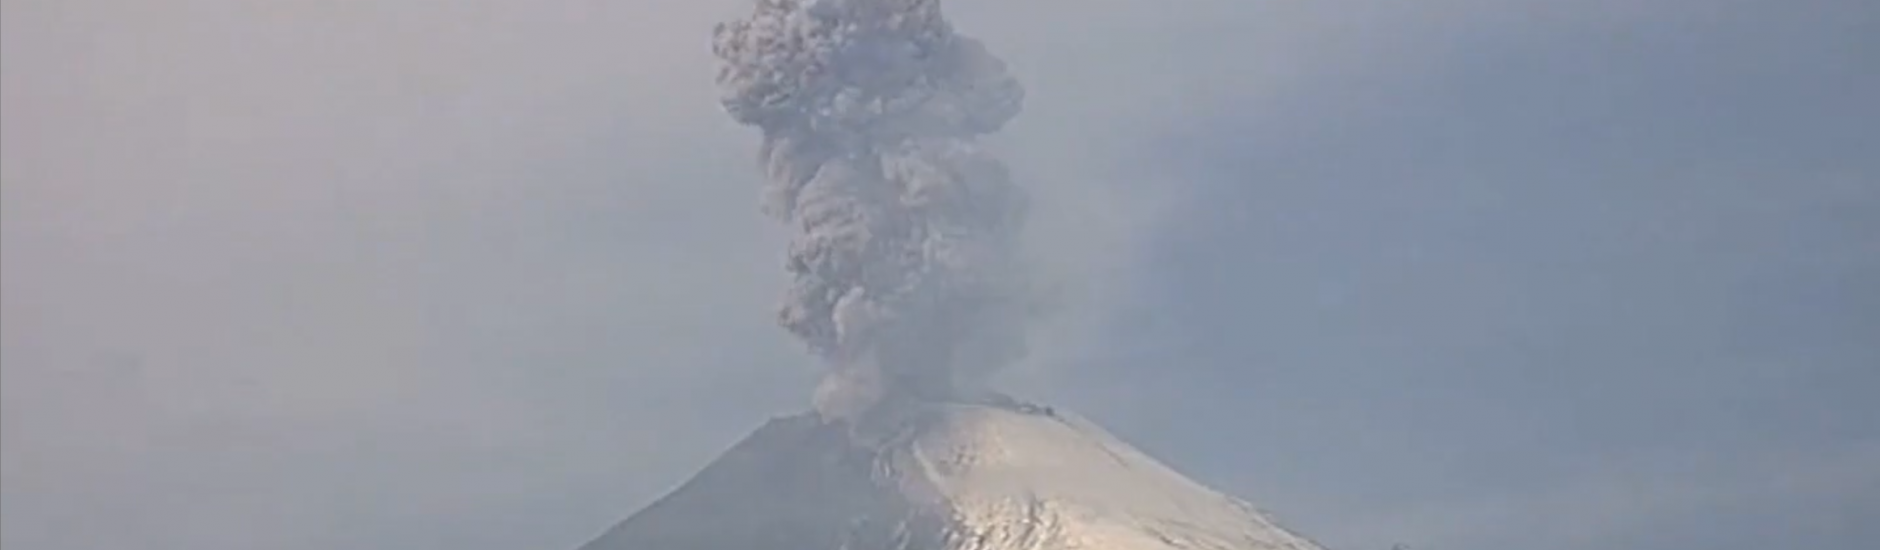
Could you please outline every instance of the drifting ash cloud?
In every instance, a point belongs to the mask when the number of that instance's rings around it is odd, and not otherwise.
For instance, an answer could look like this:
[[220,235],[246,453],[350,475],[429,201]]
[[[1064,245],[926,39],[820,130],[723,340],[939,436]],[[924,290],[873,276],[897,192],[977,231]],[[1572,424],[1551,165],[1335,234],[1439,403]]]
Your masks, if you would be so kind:
[[1025,90],[978,41],[955,33],[936,0],[759,0],[750,17],[718,26],[713,50],[724,63],[718,78],[724,109],[734,120],[762,130],[761,160],[769,180],[766,211],[794,230],[786,267],[795,280],[779,312],[779,322],[831,367],[816,397],[817,409],[829,418],[848,417],[887,399],[951,400],[985,393],[989,375],[1025,355],[1024,327],[1031,311],[1027,276],[1016,252],[1027,209],[1027,195],[1012,182],[1004,165],[974,144],[976,137],[996,131],[1020,112]]

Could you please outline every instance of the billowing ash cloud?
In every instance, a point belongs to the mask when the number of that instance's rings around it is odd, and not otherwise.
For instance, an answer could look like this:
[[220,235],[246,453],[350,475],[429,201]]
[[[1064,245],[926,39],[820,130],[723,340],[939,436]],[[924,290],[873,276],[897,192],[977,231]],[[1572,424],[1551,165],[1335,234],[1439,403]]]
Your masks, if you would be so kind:
[[982,390],[986,376],[1024,354],[1023,324],[1027,316],[1026,281],[1014,251],[1026,210],[1026,195],[1011,182],[1004,165],[975,146],[974,137],[995,131],[1019,112],[1025,91],[978,41],[955,34],[936,0],[759,0],[751,17],[718,26],[714,50],[724,62],[719,78],[725,111],[737,121],[763,130],[762,160],[769,178],[767,211],[795,230],[786,268],[795,281],[779,313],[779,322],[829,362],[832,371],[818,393],[817,406],[827,416],[847,415],[889,397],[947,399]]

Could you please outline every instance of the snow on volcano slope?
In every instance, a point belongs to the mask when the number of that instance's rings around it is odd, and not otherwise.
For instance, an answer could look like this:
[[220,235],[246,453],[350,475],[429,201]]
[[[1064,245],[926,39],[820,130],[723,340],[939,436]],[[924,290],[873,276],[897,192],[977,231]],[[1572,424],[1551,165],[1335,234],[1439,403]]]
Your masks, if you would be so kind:
[[1280,526],[1248,504],[1195,483],[1077,416],[1005,406],[927,403],[906,408],[859,432],[806,415],[771,421],[674,492],[626,520],[580,550],[1325,550]]
[[908,445],[909,457],[946,502],[961,537],[953,550],[1324,550],[1317,545],[1282,528],[1247,503],[1209,489],[1172,470],[1087,421],[1070,414],[1034,415],[994,407],[943,405],[944,412]]

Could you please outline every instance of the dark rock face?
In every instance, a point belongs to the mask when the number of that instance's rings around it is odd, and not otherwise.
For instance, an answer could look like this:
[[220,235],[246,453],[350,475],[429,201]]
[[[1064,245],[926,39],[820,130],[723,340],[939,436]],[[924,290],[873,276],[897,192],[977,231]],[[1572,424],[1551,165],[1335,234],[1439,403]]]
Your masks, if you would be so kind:
[[771,420],[666,497],[620,523],[579,550],[876,550],[933,548],[942,522],[924,519],[878,469],[876,451],[851,443],[848,430],[841,425],[826,423],[813,413]]

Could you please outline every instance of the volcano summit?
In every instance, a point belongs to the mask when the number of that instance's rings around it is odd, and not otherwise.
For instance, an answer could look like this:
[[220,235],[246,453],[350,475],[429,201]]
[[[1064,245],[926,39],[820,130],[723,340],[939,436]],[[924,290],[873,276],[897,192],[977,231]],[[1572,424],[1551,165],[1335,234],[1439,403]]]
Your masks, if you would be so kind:
[[808,414],[772,420],[672,493],[615,527],[580,550],[1322,550],[1321,546],[1276,524],[1271,517],[1242,501],[1201,486],[1075,415],[1022,405],[921,402],[879,409],[872,435]]

